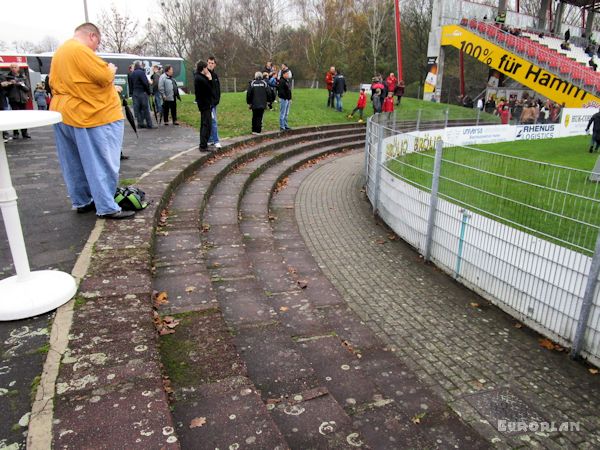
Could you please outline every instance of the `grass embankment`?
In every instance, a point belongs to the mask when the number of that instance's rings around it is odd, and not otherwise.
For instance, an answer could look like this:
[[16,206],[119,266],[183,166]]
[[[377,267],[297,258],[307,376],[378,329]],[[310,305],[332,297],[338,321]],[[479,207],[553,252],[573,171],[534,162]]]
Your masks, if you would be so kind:
[[[354,114],[354,119],[348,119],[347,115],[355,108],[358,98],[358,92],[348,92],[343,97],[343,112],[340,113],[331,108],[327,108],[327,91],[323,89],[294,89],[292,104],[289,117],[289,124],[292,128],[297,127],[354,122],[358,120],[358,114]],[[218,107],[218,121],[220,138],[225,138],[251,134],[251,113],[248,109],[245,92],[222,94],[220,103]],[[423,110],[421,121],[444,120],[446,109],[449,109],[449,119],[473,119],[477,117],[476,111],[458,106],[427,102],[411,98],[404,98],[400,106],[396,107],[398,120],[415,120],[419,109]],[[193,95],[184,95],[178,105],[178,114],[180,121],[196,128],[199,128],[199,113]],[[265,110],[263,125],[263,131],[274,131],[279,130],[279,108],[278,103],[274,103],[273,110]],[[369,101],[365,110],[365,120],[372,115],[372,107]],[[481,114],[482,120],[495,122],[497,118],[488,114]]]
[[[592,170],[598,155],[588,153],[589,136],[529,141],[517,141],[477,146],[479,149],[541,162],[539,163],[504,157],[461,147],[445,148],[439,190],[441,196],[466,208],[471,209],[520,229],[531,229],[552,237],[539,236],[580,251],[582,246],[589,254],[593,250],[597,234],[596,228],[585,223],[600,226],[600,190],[598,183],[590,182],[586,173],[547,165],[547,163],[588,171]],[[431,184],[431,173],[433,169],[433,150],[422,153],[409,154],[389,163],[389,169],[411,182],[429,188]],[[425,172],[406,166],[403,162],[424,170]],[[476,167],[482,171],[476,171],[470,167]],[[513,179],[502,178],[493,174]]]

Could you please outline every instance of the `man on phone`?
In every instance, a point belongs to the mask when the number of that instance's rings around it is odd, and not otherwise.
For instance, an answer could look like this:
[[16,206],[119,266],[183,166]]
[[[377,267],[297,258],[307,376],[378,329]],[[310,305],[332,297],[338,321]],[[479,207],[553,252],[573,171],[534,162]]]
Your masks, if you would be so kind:
[[[3,84],[5,87],[7,97],[12,110],[26,110],[30,92],[30,87],[28,81],[22,74],[17,63],[12,63],[10,66],[10,73],[6,76]],[[23,139],[31,139],[27,129],[22,129],[21,132]],[[17,139],[19,136],[19,130],[13,130],[13,138]]]
[[101,40],[101,33],[93,23],[84,23],[75,29],[74,37],[62,44],[55,53],[51,64],[50,75],[52,82],[53,98],[49,109],[62,113],[63,122],[53,125],[59,161],[72,205],[80,214],[95,210],[98,217],[108,219],[124,219],[133,217],[135,211],[122,211],[114,199],[120,167],[120,158],[124,129],[124,119],[118,92],[120,88],[113,85],[116,69],[113,64],[108,64],[95,54]]

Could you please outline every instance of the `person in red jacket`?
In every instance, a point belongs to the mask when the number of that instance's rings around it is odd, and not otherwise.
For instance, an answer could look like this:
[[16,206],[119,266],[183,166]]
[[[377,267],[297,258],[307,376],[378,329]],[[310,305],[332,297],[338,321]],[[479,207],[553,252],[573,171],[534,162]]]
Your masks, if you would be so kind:
[[394,92],[395,89],[397,85],[397,81],[398,81],[393,72],[389,74],[389,75],[386,79],[386,84],[388,93],[389,92]]
[[328,92],[328,96],[327,107],[335,108],[334,107],[334,100],[333,85],[334,79],[336,72],[335,66],[331,66],[325,77],[325,81]]
[[501,123],[505,125],[509,124],[512,117],[511,116],[510,109],[508,105],[509,104],[504,104],[499,112],[499,115],[501,119]]
[[394,104],[393,91],[389,91],[387,96],[385,97],[382,108],[382,111],[385,115],[388,122],[391,118],[392,114],[394,110]]
[[367,99],[366,95],[365,90],[364,88],[361,88],[358,100],[357,105],[353,110],[350,115],[346,116],[349,118],[353,118],[353,114],[358,111],[360,117],[358,123],[363,123],[364,122],[363,117],[363,113],[366,106]]

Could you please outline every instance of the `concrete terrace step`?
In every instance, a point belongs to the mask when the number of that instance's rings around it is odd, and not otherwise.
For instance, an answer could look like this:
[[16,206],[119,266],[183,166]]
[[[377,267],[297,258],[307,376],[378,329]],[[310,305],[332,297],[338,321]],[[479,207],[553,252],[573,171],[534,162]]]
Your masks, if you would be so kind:
[[[219,184],[213,188],[205,210],[201,205],[200,210],[205,212],[202,219],[205,241],[200,245],[210,272],[213,287],[211,294],[220,306],[229,326],[237,327],[264,321],[264,305],[249,300],[257,299],[260,292],[253,284],[250,274],[245,270],[249,264],[244,259],[244,248],[239,231],[235,232],[238,220],[237,207],[238,199],[243,193],[243,188],[246,182],[266,167],[286,157],[298,158],[297,154],[319,155],[344,148],[349,142],[355,145],[364,145],[364,133],[361,129],[348,135],[348,130],[343,131],[344,136],[331,137],[314,141],[302,141],[294,140],[286,147],[261,153],[252,158],[237,159],[236,164],[223,165]],[[256,436],[239,430],[259,429],[264,448],[275,448],[280,442],[277,427],[265,419],[266,409],[248,378],[239,392],[246,391],[246,401],[252,401],[256,411],[263,414],[240,417],[238,413],[239,407],[231,398],[240,396],[221,388],[222,384],[231,382],[232,378],[222,378],[215,382],[194,386],[188,386],[175,392],[174,415],[178,425],[177,429],[182,445],[196,447],[199,440],[206,443],[205,448],[221,447],[235,444],[238,437],[241,442],[256,442]],[[187,426],[191,417],[226,417],[236,417],[227,427],[227,421],[213,420],[208,426],[191,430]],[[192,184],[202,177],[203,168],[189,180]],[[216,396],[214,402],[205,402],[208,391]],[[220,314],[213,314],[213,322],[222,321]],[[190,188],[184,184],[179,192],[189,192]],[[244,292],[244,302],[238,301],[239,292]],[[180,201],[176,192],[171,205]],[[237,361],[236,366],[245,366],[246,361]],[[174,226],[168,233],[177,232],[178,227]],[[185,286],[195,281],[193,275]],[[246,372],[242,371],[238,374],[243,376]],[[249,406],[245,405],[244,410],[249,410]],[[255,407],[259,401],[261,408]],[[159,250],[157,258],[162,256]],[[207,403],[215,407],[208,408]]]
[[[269,133],[257,138],[236,139],[228,149],[212,154],[199,155],[194,149],[170,159],[147,175],[139,185],[154,202],[131,221],[106,221],[101,235],[95,245],[90,267],[80,286],[74,308],[73,324],[69,338],[68,349],[62,357],[54,405],[53,448],[179,448],[161,373],[156,331],[153,324],[151,259],[156,226],[172,191],[200,167],[206,166],[207,194],[216,183],[214,179],[220,172],[215,165],[228,154],[243,155],[261,152],[290,140],[305,140],[345,133],[358,127],[325,126],[297,130],[287,133]],[[190,224],[191,216],[183,214],[179,222]],[[171,261],[178,260],[174,254]]]

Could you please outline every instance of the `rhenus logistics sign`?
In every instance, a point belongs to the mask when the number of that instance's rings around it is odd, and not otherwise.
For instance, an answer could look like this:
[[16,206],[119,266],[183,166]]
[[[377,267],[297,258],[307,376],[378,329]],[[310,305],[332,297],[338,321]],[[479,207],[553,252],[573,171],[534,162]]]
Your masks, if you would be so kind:
[[527,61],[497,45],[488,41],[465,29],[455,25],[442,26],[442,37],[441,44],[454,46],[492,68],[514,79],[521,84],[530,88],[557,103],[573,108],[600,106],[599,98],[538,66]]

